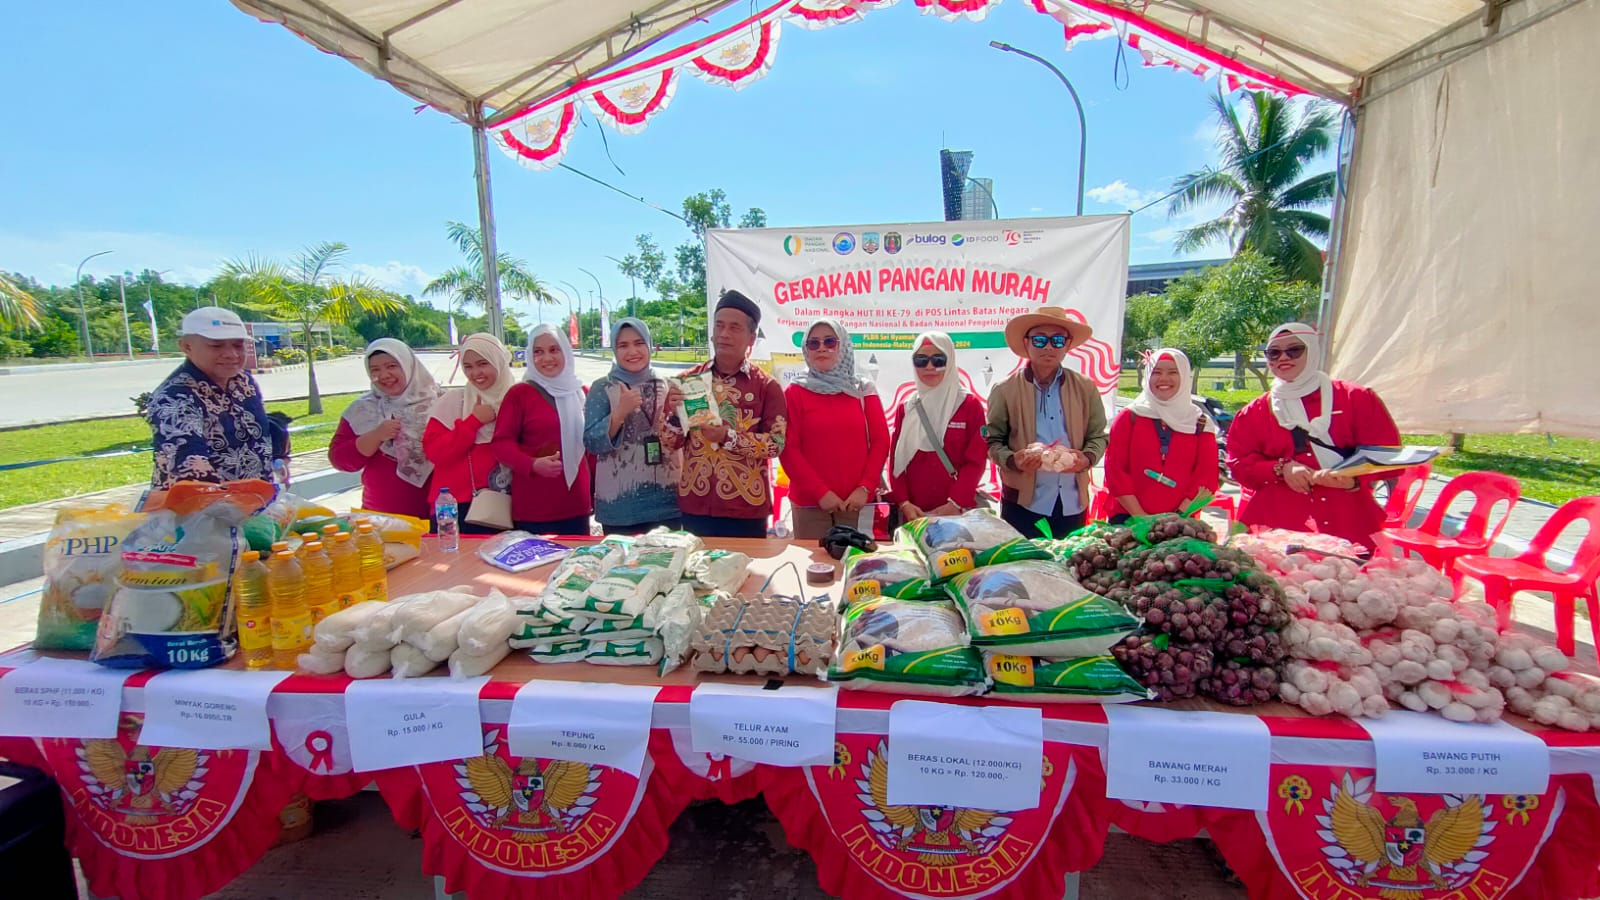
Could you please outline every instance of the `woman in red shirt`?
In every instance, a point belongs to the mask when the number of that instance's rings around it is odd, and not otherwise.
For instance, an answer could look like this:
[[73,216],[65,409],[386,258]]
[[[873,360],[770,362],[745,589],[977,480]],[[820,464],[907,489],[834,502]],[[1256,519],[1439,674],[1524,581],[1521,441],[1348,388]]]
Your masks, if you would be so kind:
[[429,507],[429,481],[434,467],[424,453],[423,436],[431,406],[441,393],[430,373],[417,360],[410,348],[398,340],[383,338],[371,342],[364,353],[372,390],[355,400],[344,412],[328,450],[329,461],[338,470],[361,473],[363,509],[427,518]]
[[495,421],[504,398],[516,380],[510,368],[511,354],[500,340],[487,333],[476,333],[465,338],[460,345],[460,365],[467,383],[464,387],[446,393],[434,404],[424,436],[424,444],[428,457],[435,465],[430,511],[440,488],[448,488],[457,503],[460,532],[464,534],[493,534],[495,529],[468,523],[464,520],[476,491],[488,487],[497,464],[491,445]]
[[1372,389],[1332,379],[1322,371],[1321,336],[1307,324],[1291,323],[1274,330],[1264,355],[1275,379],[1270,392],[1250,402],[1232,421],[1227,445],[1230,470],[1245,492],[1238,519],[1248,525],[1328,533],[1372,548],[1372,535],[1383,527],[1384,512],[1371,493],[1371,485],[1384,476],[1349,477],[1330,470],[1356,446],[1399,446],[1400,434],[1385,405]]
[[889,445],[885,413],[872,381],[857,374],[853,349],[847,332],[837,321],[823,317],[808,330],[803,347],[807,367],[785,391],[788,424],[787,441],[779,458],[790,482],[794,537],[804,539],[823,538],[834,523],[858,527],[862,509],[873,501],[881,483]]
[[1120,523],[1129,517],[1178,512],[1203,494],[1214,494],[1219,486],[1220,475],[1217,452],[1217,426],[1192,400],[1192,377],[1189,359],[1180,351],[1166,347],[1153,352],[1142,391],[1134,401],[1118,414],[1111,427],[1105,459],[1105,485],[1113,498],[1111,522]]
[[977,489],[988,462],[988,447],[982,433],[986,417],[981,399],[965,390],[960,378],[953,341],[943,332],[926,332],[915,339],[912,359],[916,380],[916,393],[896,410],[890,482],[890,499],[897,504],[903,522],[929,515],[953,515],[975,507]]
[[591,476],[583,441],[585,393],[576,371],[572,351],[565,338],[553,325],[540,324],[529,334],[528,365],[523,380],[508,391],[495,426],[493,445],[496,458],[512,470],[512,514],[518,529],[540,534],[589,536],[589,518],[592,511]]

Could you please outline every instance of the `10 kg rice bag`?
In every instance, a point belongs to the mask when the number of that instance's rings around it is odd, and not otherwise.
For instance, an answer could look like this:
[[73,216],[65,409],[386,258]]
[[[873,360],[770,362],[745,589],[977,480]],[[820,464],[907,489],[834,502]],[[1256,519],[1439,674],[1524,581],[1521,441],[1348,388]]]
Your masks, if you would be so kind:
[[983,652],[983,660],[992,683],[988,696],[1028,702],[1089,703],[1119,703],[1153,699],[1154,695],[1130,676],[1109,656],[1062,659],[1039,658],[1001,653]]
[[1137,628],[1141,622],[1120,604],[1084,589],[1060,563],[1030,561],[992,566],[957,575],[947,586],[964,614],[973,646],[1014,655],[1060,658],[1093,657],[1108,653],[1110,647]]
[[944,592],[930,581],[928,567],[920,552],[911,545],[883,545],[875,552],[865,552],[855,548],[846,549],[844,558],[843,599],[847,605],[880,596],[908,599],[944,599]]
[[1025,538],[1007,523],[994,514],[973,509],[958,516],[931,516],[919,519],[901,527],[896,533],[896,543],[914,545],[921,551],[935,584],[942,584],[957,575],[978,568],[1017,561],[1050,559],[1051,555],[1045,548]]
[[986,681],[980,656],[971,647],[959,613],[951,603],[907,600],[878,596],[850,606],[840,619],[839,649],[826,677],[843,688],[941,696],[958,696],[982,693]]
[[45,579],[34,645],[35,649],[88,650],[93,646],[97,624],[114,591],[121,568],[121,544],[145,517],[116,504],[100,508],[66,508],[59,510],[44,549],[43,568]]

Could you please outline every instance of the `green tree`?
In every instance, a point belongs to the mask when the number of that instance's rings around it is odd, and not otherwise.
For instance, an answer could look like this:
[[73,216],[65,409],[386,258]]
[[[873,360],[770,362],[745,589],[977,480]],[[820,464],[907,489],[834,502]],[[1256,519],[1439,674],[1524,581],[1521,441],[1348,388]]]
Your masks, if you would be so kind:
[[758,207],[752,207],[746,211],[739,224],[739,228],[763,228],[767,227],[768,221],[767,216],[764,210]]
[[4,273],[0,271],[0,330],[20,329],[25,330],[37,330],[40,326],[38,305],[33,295]]
[[[1274,263],[1256,251],[1246,250],[1224,265],[1213,267],[1169,285],[1169,312],[1182,308],[1182,316],[1173,315],[1166,337],[1173,345],[1185,351],[1197,367],[1216,354],[1232,352],[1235,356],[1235,389],[1242,388],[1242,371],[1247,368],[1257,378],[1263,391],[1269,387],[1267,372],[1253,366],[1254,350],[1264,344],[1273,329],[1285,322],[1299,319],[1315,306],[1319,295],[1317,287],[1307,281],[1283,282],[1282,275]],[[1177,297],[1173,297],[1172,286],[1178,286]]]
[[[446,270],[423,288],[423,295],[429,297],[444,295],[451,298],[452,310],[458,304],[463,308],[487,309],[487,294],[483,277],[483,239],[479,230],[459,222],[447,222],[447,237],[455,244],[466,260],[465,264]],[[526,261],[499,250],[496,255],[501,297],[554,305],[557,301],[540,279],[529,270]]]
[[705,232],[711,228],[729,228],[731,221],[731,209],[724,191],[719,188],[698,193],[685,199],[682,207],[683,217],[696,238],[703,240]]
[[[243,305],[273,317],[299,326],[306,348],[311,349],[311,328],[318,323],[344,324],[360,310],[379,311],[401,307],[403,301],[361,279],[336,277],[335,271],[342,266],[349,247],[339,242],[325,242],[308,248],[287,264],[252,257],[225,263],[221,278],[239,293]],[[308,410],[313,415],[323,412],[316,378],[314,361],[308,352]]]
[[1225,241],[1234,253],[1246,249],[1255,250],[1274,262],[1288,279],[1320,283],[1323,266],[1322,252],[1313,240],[1326,240],[1330,230],[1329,217],[1318,210],[1331,201],[1336,185],[1333,171],[1303,177],[1306,167],[1333,146],[1335,114],[1330,106],[1318,103],[1296,110],[1290,101],[1273,93],[1249,93],[1244,119],[1227,99],[1216,97],[1211,101],[1222,128],[1218,140],[1219,164],[1183,176],[1174,186],[1179,191],[1170,201],[1169,214],[1177,215],[1208,203],[1224,201],[1229,207],[1220,217],[1185,230],[1178,235],[1176,249],[1188,253],[1217,241]]

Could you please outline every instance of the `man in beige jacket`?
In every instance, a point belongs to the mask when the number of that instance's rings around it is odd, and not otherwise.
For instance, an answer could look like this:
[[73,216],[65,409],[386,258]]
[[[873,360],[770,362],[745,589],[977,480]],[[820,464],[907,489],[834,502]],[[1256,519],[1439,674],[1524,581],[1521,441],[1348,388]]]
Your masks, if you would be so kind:
[[[1052,537],[1061,537],[1083,525],[1089,502],[1089,468],[1098,462],[1107,446],[1107,423],[1100,394],[1091,380],[1062,366],[1066,354],[1093,335],[1090,326],[1069,317],[1062,307],[1041,307],[1038,311],[1017,317],[1005,329],[1007,345],[1028,363],[991,389],[984,432],[991,460],[997,465],[1002,483],[1001,517],[1029,538],[1041,536],[1041,522]],[[1046,447],[1070,447],[1064,471],[1051,471],[1044,467]]]

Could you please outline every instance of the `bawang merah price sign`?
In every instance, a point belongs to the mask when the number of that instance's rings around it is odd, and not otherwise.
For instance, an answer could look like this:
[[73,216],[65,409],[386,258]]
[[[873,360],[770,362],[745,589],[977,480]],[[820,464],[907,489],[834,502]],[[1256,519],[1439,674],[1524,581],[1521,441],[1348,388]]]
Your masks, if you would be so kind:
[[1046,305],[1060,307],[1095,330],[1091,341],[1071,351],[1066,363],[1091,378],[1100,389],[1109,413],[1116,389],[1128,261],[1129,224],[1127,215],[1063,218],[835,226],[792,229],[726,229],[707,232],[706,247],[709,303],[727,289],[737,289],[762,306],[762,326],[754,357],[779,375],[804,365],[801,347],[807,330],[821,316],[835,317],[850,331],[859,368],[874,373],[880,394],[887,403],[912,385],[911,353],[916,335],[931,330],[947,332],[954,341],[963,378],[976,393],[985,394],[1021,362],[1006,346],[1003,333],[1006,321]]

